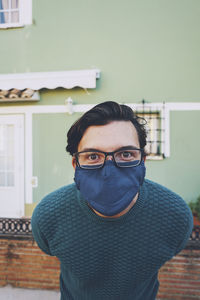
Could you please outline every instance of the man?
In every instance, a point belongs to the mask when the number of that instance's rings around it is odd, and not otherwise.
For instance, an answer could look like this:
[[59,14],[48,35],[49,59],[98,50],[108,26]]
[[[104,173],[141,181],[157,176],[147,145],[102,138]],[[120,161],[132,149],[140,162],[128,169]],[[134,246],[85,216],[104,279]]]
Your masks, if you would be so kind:
[[61,188],[46,196],[37,206],[32,216],[32,228],[34,237],[39,246],[45,253],[58,257],[61,264],[60,287],[62,300],[155,300],[159,285],[157,277],[160,267],[184,248],[193,228],[192,214],[187,204],[176,194],[164,187],[151,181],[145,179],[145,155],[146,135],[144,125],[128,106],[109,101],[99,104],[83,115],[69,130],[67,150],[72,156],[72,164],[75,170],[75,183]]

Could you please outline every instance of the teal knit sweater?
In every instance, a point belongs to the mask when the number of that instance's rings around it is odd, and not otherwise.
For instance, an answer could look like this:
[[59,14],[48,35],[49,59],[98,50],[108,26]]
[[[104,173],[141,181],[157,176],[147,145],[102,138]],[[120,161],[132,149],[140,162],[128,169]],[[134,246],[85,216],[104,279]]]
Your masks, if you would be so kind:
[[104,218],[97,215],[89,208],[74,184],[62,187],[48,195],[37,205],[32,217],[32,229],[33,235],[40,248],[47,254],[58,257],[61,264],[60,287],[62,300],[155,300],[159,285],[157,277],[160,267],[184,248],[193,229],[193,220],[191,212],[186,202],[176,194],[158,184],[145,180],[140,190],[138,199],[129,212],[118,218]]

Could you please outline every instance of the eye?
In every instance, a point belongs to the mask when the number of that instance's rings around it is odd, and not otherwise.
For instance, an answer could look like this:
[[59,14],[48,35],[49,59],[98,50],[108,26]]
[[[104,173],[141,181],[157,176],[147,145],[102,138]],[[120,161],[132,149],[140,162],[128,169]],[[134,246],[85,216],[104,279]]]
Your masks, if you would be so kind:
[[100,164],[99,165],[104,163],[104,157],[105,157],[103,153],[97,152],[81,152],[83,153],[79,153],[78,159],[79,163],[81,166],[88,165],[96,165]]
[[87,152],[82,155],[84,155],[84,159],[89,163],[98,163],[104,161],[104,154],[97,152]]
[[98,160],[99,159],[99,155],[97,153],[93,153],[89,155],[88,154],[88,159],[91,160]]
[[132,153],[125,151],[127,152],[122,152],[122,156],[126,158],[130,157],[131,155],[132,157]]
[[132,152],[124,151],[125,152],[121,152],[121,158],[124,159],[131,159],[133,157],[133,153]]
[[115,153],[115,160],[119,162],[121,161],[122,162],[128,162],[136,160],[139,160],[141,156],[140,151],[136,149],[132,150],[130,150],[120,151]]

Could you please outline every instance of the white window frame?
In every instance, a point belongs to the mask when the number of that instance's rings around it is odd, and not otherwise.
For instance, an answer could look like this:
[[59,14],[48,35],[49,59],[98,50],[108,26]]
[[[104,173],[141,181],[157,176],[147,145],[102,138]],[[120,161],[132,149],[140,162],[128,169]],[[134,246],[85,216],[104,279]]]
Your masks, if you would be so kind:
[[19,22],[15,23],[5,23],[1,24],[0,22],[0,29],[12,28],[21,27],[25,27],[23,26],[32,24],[32,0],[19,0]]
[[158,113],[161,119],[160,130],[161,128],[161,141],[164,141],[160,144],[161,148],[161,154],[157,155],[151,154],[146,157],[149,160],[161,160],[165,158],[170,156],[170,149],[169,130],[170,130],[169,125],[169,110],[167,106],[163,103],[153,103],[137,104],[139,103],[134,104],[126,103],[126,105],[130,107],[139,114],[145,114]]
[[[146,109],[144,112],[140,113],[136,112],[137,115],[142,118],[147,122],[145,125],[147,136],[146,141],[147,143],[145,147],[145,151],[147,154],[147,159],[162,159],[164,154],[164,142],[165,144],[164,138],[161,115],[160,111],[148,111],[147,113]],[[160,149],[159,151],[160,153],[158,155],[157,151],[157,147],[161,148]]]

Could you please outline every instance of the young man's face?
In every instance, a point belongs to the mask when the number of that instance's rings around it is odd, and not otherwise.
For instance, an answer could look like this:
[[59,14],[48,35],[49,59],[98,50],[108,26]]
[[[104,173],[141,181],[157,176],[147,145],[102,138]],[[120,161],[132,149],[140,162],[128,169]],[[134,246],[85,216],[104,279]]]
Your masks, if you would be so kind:
[[[126,146],[132,146],[140,149],[139,139],[138,138],[137,132],[133,124],[129,121],[114,121],[106,125],[94,126],[88,127],[83,136],[78,146],[78,152],[83,151],[89,149],[93,149],[100,150],[106,152],[112,152]],[[76,166],[76,162],[74,157],[72,162],[74,169]]]

